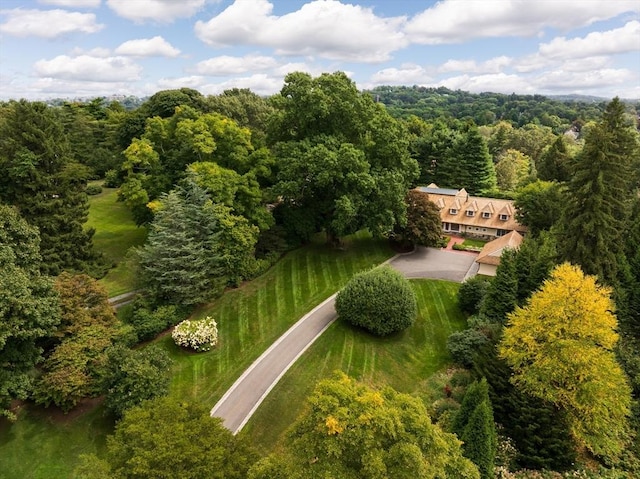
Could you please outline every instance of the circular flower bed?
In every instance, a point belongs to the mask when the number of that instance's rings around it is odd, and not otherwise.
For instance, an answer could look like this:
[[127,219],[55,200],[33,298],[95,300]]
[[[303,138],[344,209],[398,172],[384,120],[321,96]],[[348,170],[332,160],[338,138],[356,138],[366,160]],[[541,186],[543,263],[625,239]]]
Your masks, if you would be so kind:
[[172,337],[175,343],[180,346],[192,349],[198,352],[208,351],[218,343],[218,332],[217,325],[214,319],[209,317],[199,320],[184,320],[175,327],[172,333]]

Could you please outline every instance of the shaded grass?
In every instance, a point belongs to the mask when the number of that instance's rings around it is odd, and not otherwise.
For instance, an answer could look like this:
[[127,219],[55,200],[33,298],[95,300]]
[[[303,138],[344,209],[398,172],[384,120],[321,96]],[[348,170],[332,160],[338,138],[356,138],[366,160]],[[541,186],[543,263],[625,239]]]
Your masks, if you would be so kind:
[[482,248],[488,242],[482,240],[466,238],[463,242],[462,245],[464,246],[478,248]]
[[110,297],[135,289],[135,273],[133,263],[125,257],[131,247],[142,245],[146,238],[147,230],[143,227],[137,227],[130,212],[123,203],[117,201],[117,188],[104,188],[101,194],[89,196],[90,209],[86,227],[95,229],[93,240],[94,246],[97,251],[103,254],[108,263],[114,266],[100,282],[107,290]]
[[50,411],[31,405],[21,410],[18,422],[12,423],[4,419],[0,419],[0,476],[4,479],[45,479],[70,477],[80,454],[96,453],[100,454],[105,448],[105,434],[113,428],[113,420],[105,416],[103,407],[98,407],[76,417],[64,417],[60,414],[52,418]]
[[247,367],[280,336],[303,315],[341,288],[355,272],[371,268],[391,257],[393,253],[386,242],[373,240],[367,234],[362,233],[347,239],[347,247],[339,252],[319,242],[289,253],[263,276],[235,290],[228,291],[213,304],[196,312],[193,317],[213,316],[217,320],[220,340],[217,348],[209,352],[196,354],[188,352],[175,346],[169,334],[159,340],[175,361],[172,373],[171,394],[181,398],[191,398],[211,408]]
[[336,321],[305,353],[284,376],[258,409],[241,433],[248,435],[261,452],[266,454],[276,449],[281,442],[285,432],[303,409],[305,398],[311,394],[317,382],[332,375],[337,369],[360,380],[375,386],[388,385],[403,393],[419,393],[430,376],[448,364],[450,360],[446,347],[446,340],[449,335],[466,327],[466,322],[456,303],[457,283],[433,280],[412,280],[412,285],[417,295],[419,308],[418,318],[413,326],[404,331],[385,338],[380,338],[366,333],[340,321]]

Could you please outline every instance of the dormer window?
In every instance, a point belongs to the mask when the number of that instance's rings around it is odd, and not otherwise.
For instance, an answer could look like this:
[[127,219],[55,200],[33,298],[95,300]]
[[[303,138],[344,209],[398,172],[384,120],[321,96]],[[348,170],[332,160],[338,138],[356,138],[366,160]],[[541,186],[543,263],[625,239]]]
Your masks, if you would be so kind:
[[466,212],[466,216],[471,217],[473,217],[475,214],[476,213],[472,210],[467,210]]
[[455,215],[456,215],[458,211],[456,210],[458,209],[453,208],[452,207],[449,211],[450,214]]
[[486,219],[491,217],[491,213],[486,211],[482,213],[482,218],[485,218]]
[[508,220],[509,216],[509,215],[504,214],[500,214],[499,217],[500,220],[504,221]]

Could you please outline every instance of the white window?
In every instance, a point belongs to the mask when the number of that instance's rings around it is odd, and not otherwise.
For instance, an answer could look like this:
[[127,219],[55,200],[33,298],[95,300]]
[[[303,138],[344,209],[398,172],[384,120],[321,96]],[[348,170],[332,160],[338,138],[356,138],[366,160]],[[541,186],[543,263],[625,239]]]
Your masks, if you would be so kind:
[[473,217],[475,213],[473,210],[467,210],[466,212],[466,216],[471,217]]
[[457,209],[453,208],[452,207],[449,211],[449,213],[453,215],[457,214]]
[[490,218],[491,214],[490,212],[483,212],[482,215],[482,217],[486,219],[486,218]]
[[500,220],[504,221],[508,220],[509,216],[509,215],[504,214],[500,214],[499,217]]

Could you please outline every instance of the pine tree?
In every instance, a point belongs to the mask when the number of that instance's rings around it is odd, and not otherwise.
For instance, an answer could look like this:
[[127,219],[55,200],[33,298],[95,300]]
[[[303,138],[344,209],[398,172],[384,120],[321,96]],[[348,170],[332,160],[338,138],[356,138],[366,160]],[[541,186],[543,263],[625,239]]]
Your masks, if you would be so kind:
[[536,167],[539,179],[546,181],[568,182],[571,178],[571,167],[572,159],[563,136],[559,136],[549,148],[542,156]]
[[489,153],[486,141],[480,134],[475,125],[467,125],[461,141],[456,147],[456,160],[460,165],[460,188],[465,188],[469,194],[476,195],[496,188],[497,184],[495,171],[492,159]]
[[91,238],[94,231],[83,231],[88,214],[88,200],[85,191],[88,172],[87,168],[71,161],[71,152],[62,128],[55,114],[43,103],[22,101],[12,101],[6,109],[4,121],[0,123],[0,169],[3,173],[0,177],[0,201],[17,206],[23,218],[39,229],[43,272],[50,274],[59,274],[63,269],[80,270],[86,269],[88,262],[95,260]]
[[454,433],[461,437],[475,409],[483,402],[489,400],[488,391],[488,384],[485,378],[483,378],[479,381],[475,381],[469,385],[467,389],[459,410],[458,411],[454,419],[452,428]]
[[462,435],[463,447],[464,456],[468,458],[479,468],[481,479],[490,479],[494,477],[494,468],[497,443],[497,437],[492,409],[488,397],[479,404],[472,413]]
[[638,140],[638,133],[625,123],[623,104],[616,98],[606,106],[602,121],[595,126],[588,132],[583,150],[576,163],[573,179],[568,183],[568,201],[564,214],[562,240],[558,242],[562,247],[562,259],[581,266],[584,272],[598,276],[605,283],[615,285],[617,281],[618,269],[618,259],[623,252],[623,239],[622,235],[630,210],[633,189],[637,188],[637,173],[632,170],[632,166],[637,164],[640,151]]
[[178,187],[162,197],[161,206],[152,223],[147,243],[139,251],[141,280],[144,286],[155,300],[162,303],[193,305],[204,302],[220,291],[222,273],[219,266],[220,258],[217,252],[217,235],[218,227],[212,204],[204,190],[190,180],[182,187]]
[[507,314],[511,312],[517,306],[518,281],[516,267],[516,251],[511,249],[506,249],[502,254],[500,262],[496,272],[496,276],[492,279],[482,305],[480,313],[493,322],[501,324],[505,323]]

